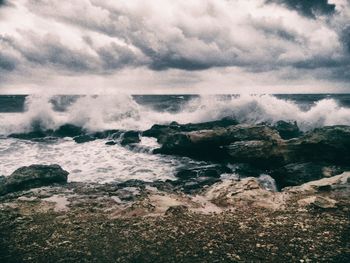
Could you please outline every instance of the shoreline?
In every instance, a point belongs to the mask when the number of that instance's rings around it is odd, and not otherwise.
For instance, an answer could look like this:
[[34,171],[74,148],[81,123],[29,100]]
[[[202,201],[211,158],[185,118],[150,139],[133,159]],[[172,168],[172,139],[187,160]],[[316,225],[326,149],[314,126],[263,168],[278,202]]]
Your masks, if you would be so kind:
[[350,257],[350,230],[349,225],[350,183],[350,172],[341,175],[307,183],[301,186],[288,188],[281,192],[271,192],[262,188],[254,177],[240,180],[228,180],[203,189],[200,194],[193,195],[146,186],[132,187],[119,187],[110,184],[102,185],[83,183],[71,183],[31,189],[6,195],[0,198],[1,221],[0,219],[1,245],[2,249],[0,255],[1,262],[253,262],[262,261],[271,262],[347,262]]

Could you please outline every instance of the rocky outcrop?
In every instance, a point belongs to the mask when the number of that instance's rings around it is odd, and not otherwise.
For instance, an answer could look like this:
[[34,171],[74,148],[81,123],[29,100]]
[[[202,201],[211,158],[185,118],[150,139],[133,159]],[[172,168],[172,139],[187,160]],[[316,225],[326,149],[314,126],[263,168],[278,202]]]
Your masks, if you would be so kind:
[[316,129],[307,133],[303,136],[297,139],[288,140],[286,154],[289,162],[297,161],[298,162],[306,162],[310,161],[315,162],[325,162],[333,164],[340,164],[345,165],[350,164],[350,126],[330,126]]
[[285,200],[284,196],[279,193],[267,190],[259,181],[257,178],[245,178],[241,180],[226,180],[222,182],[216,184],[204,191],[203,194],[206,198],[219,207],[224,208],[228,208],[233,206],[238,207],[245,207],[249,206],[262,207],[272,209],[276,209],[280,208],[285,204]]
[[271,176],[278,182],[278,188],[281,189],[287,186],[295,186],[303,184],[303,183],[321,179],[325,177],[329,177],[337,175],[343,173],[344,169],[340,167],[332,165],[328,165],[324,163],[317,163],[309,162],[307,163],[292,163],[284,166],[271,172]]
[[184,132],[172,133],[162,137],[162,147],[156,151],[158,153],[183,155],[200,157],[210,155],[215,159],[215,153],[221,151],[229,155],[234,161],[255,162],[258,160],[275,162],[275,159],[279,159],[280,165],[295,162],[303,162],[314,161],[345,164],[350,162],[350,126],[335,126],[320,128],[307,133],[301,137],[289,140],[283,140],[277,131],[267,126],[261,125],[236,125],[225,128],[219,128],[211,130],[203,130],[191,132]]
[[121,145],[125,145],[139,143],[140,141],[140,133],[137,131],[126,131],[122,136]]
[[19,191],[32,188],[50,185],[55,184],[62,184],[67,183],[68,172],[64,170],[58,165],[32,165],[28,166],[22,167],[13,172],[10,176],[6,177],[2,177],[0,180],[0,195],[4,195],[8,193]]
[[278,130],[278,132],[282,139],[286,139],[286,140],[299,137],[303,134],[300,130],[296,122],[290,122],[282,121],[283,120],[276,122],[276,123],[273,127],[277,132]]
[[284,156],[283,149],[281,146],[281,142],[277,141],[257,140],[250,140],[248,141],[238,141],[224,147],[230,157],[230,162],[248,163],[252,164],[256,167],[268,168],[277,167],[284,163]]
[[[234,164],[241,163],[246,164],[250,167],[272,175],[276,180],[280,188],[288,186],[299,185],[306,182],[323,178],[325,176],[332,176],[341,173],[350,163],[350,126],[334,126],[319,128],[302,135],[295,124],[281,123],[277,125],[280,129],[275,128],[265,125],[233,125],[228,127],[186,132],[182,131],[178,132],[173,131],[168,134],[162,134],[158,139],[162,146],[153,153],[181,155],[198,159],[222,163],[230,163]],[[286,140],[280,137],[288,138],[298,136],[300,137]]]
[[77,136],[73,138],[74,141],[79,144],[88,142],[96,140],[96,138],[90,135],[79,135],[81,136]]
[[83,129],[83,128],[80,127],[72,124],[65,124],[61,126],[58,129],[53,132],[53,136],[60,137],[73,137],[81,135],[85,133]]
[[154,152],[156,153],[171,154],[176,154],[199,158],[206,159],[222,159],[228,157],[228,151],[223,147],[239,141],[265,140],[269,142],[278,141],[281,139],[277,132],[266,126],[260,125],[235,125],[224,128],[219,128],[211,130],[203,130],[191,132],[183,132],[172,134],[162,138],[162,147]]
[[153,125],[150,129],[143,132],[142,136],[148,137],[152,137],[157,138],[158,142],[162,143],[164,138],[165,138],[172,134],[180,132],[187,132],[203,130],[210,130],[219,128],[223,128],[238,124],[238,122],[234,119],[228,117],[217,121],[206,122],[202,123],[198,123],[178,124],[177,122],[173,122],[168,125]]
[[208,166],[204,166],[181,170],[175,174],[176,177],[183,180],[193,178],[203,177],[207,177],[220,178],[220,175],[226,173],[232,173],[232,170],[225,166],[221,165],[206,165]]

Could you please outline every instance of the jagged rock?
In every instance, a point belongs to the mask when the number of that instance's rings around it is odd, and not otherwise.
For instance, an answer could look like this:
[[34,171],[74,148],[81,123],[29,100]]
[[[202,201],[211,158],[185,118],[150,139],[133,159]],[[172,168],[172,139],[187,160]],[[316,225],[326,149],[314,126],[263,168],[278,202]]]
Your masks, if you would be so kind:
[[79,135],[81,136],[77,136],[73,138],[74,141],[79,144],[88,142],[96,140],[96,138],[90,135]]
[[217,206],[225,208],[234,206],[239,207],[255,206],[273,209],[277,209],[285,203],[284,197],[279,193],[267,190],[263,187],[257,178],[245,178],[239,181],[235,180],[226,180],[222,182],[216,184],[212,186],[206,190],[204,190],[203,195],[209,200]]
[[272,127],[276,130],[277,130],[282,139],[287,139],[296,138],[302,135],[303,134],[300,130],[296,122],[290,122],[282,121],[283,120],[276,122],[276,124]]
[[139,143],[140,141],[140,133],[137,131],[128,131],[124,133],[122,137],[121,145],[126,145],[130,144]]
[[325,177],[328,177],[340,174],[345,171],[341,167],[329,165],[322,163],[315,163],[309,162],[307,163],[295,163],[289,164],[273,171],[272,170],[271,176],[278,182],[278,186],[280,189],[287,186],[296,186],[308,182],[321,179]]
[[305,183],[299,186],[291,187],[287,187],[281,190],[284,192],[303,193],[303,192],[312,193],[318,193],[332,191],[334,192],[340,189],[341,191],[346,192],[348,196],[350,193],[350,172],[344,172],[342,174],[330,177],[328,177],[318,180]]
[[29,140],[40,138],[43,138],[51,135],[53,131],[51,130],[46,131],[38,130],[37,131],[33,131],[26,133],[14,133],[9,135],[8,137],[14,138],[18,139]]
[[82,128],[72,124],[65,124],[61,126],[53,132],[53,135],[59,137],[73,137],[78,136],[84,134],[84,130]]
[[264,173],[267,173],[267,171],[260,169],[248,163],[236,163],[231,167],[234,173],[245,177],[257,177]]
[[219,128],[223,128],[238,124],[237,120],[227,117],[217,121],[206,122],[202,123],[198,123],[178,124],[177,122],[173,122],[168,125],[153,125],[150,129],[143,132],[142,136],[149,137],[154,137],[158,139],[158,142],[162,143],[163,138],[175,133],[182,132],[187,132],[203,130],[207,130]]
[[195,178],[200,177],[207,177],[220,178],[220,175],[226,173],[231,173],[232,171],[228,167],[220,165],[209,165],[207,166],[197,167],[189,169],[182,170],[177,173],[176,177],[184,180],[185,179]]
[[10,176],[1,179],[0,184],[0,195],[32,188],[44,186],[53,184],[57,183],[62,184],[67,183],[68,172],[64,170],[58,165],[33,165],[29,166],[22,167],[13,172]]
[[104,139],[106,138],[115,139],[119,138],[123,131],[119,130],[105,130],[107,131],[97,132],[92,134],[91,136],[95,137],[97,139]]
[[302,137],[288,141],[288,148],[286,152],[286,157],[289,162],[325,162],[335,164],[342,164],[346,165],[350,163],[350,126],[330,126],[316,129],[307,133]]
[[227,150],[222,147],[238,141],[260,140],[273,141],[281,140],[281,139],[277,132],[266,126],[260,125],[236,125],[225,128],[219,128],[211,130],[203,130],[184,133],[184,132],[172,134],[163,138],[163,143],[161,148],[155,151],[155,153],[171,154],[175,154],[214,160],[217,159],[224,159],[228,157]]
[[105,143],[105,145],[112,146],[117,144],[117,142],[113,141],[109,141]]
[[272,167],[279,166],[284,163],[283,153],[282,155],[280,145],[277,141],[273,141],[253,140],[251,141],[241,141],[235,142],[225,147],[230,157],[233,162],[241,162],[254,164],[255,166],[264,168],[268,167]]

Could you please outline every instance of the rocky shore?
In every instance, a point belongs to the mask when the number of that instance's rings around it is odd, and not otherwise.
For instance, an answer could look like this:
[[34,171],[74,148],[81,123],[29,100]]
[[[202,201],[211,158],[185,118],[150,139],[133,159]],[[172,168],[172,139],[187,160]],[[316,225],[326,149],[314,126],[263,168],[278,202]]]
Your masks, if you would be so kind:
[[54,131],[37,130],[26,134],[12,134],[14,138],[38,140],[72,137],[78,143],[108,138],[108,145],[120,144],[133,149],[139,143],[141,136],[155,137],[161,146],[152,154],[173,154],[209,161],[210,165],[178,171],[176,180],[148,182],[132,180],[121,183],[100,184],[68,182],[68,172],[58,165],[35,165],[20,168],[7,177],[0,177],[0,262],[350,262],[350,172],[350,126],[325,127],[306,132],[300,131],[296,123],[279,122],[274,125],[263,124],[255,125],[240,124],[234,120],[226,118],[219,121],[196,124],[182,124],[156,125],[146,131],[108,131],[97,133],[89,133],[78,127],[66,125]]

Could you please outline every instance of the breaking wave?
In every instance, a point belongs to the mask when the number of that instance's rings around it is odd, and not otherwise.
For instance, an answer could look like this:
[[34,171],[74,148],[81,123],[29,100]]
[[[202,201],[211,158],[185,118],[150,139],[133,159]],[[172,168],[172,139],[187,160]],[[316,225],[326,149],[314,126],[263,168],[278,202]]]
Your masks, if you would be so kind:
[[148,105],[136,102],[133,96],[122,95],[78,96],[72,97],[32,95],[26,97],[25,106],[25,111],[21,113],[0,113],[0,133],[4,135],[16,132],[28,132],[35,129],[54,129],[66,123],[71,123],[91,131],[98,131],[110,129],[143,130],[150,128],[154,124],[165,124],[174,121],[181,123],[212,121],[226,117],[232,117],[243,123],[259,123],[264,122],[273,123],[280,120],[296,121],[301,129],[305,131],[318,127],[333,125],[350,125],[350,108],[342,107],[335,99],[329,98],[317,101],[306,110],[292,100],[281,99],[271,95],[210,96],[202,96],[194,97],[180,105],[178,111],[162,111]]

